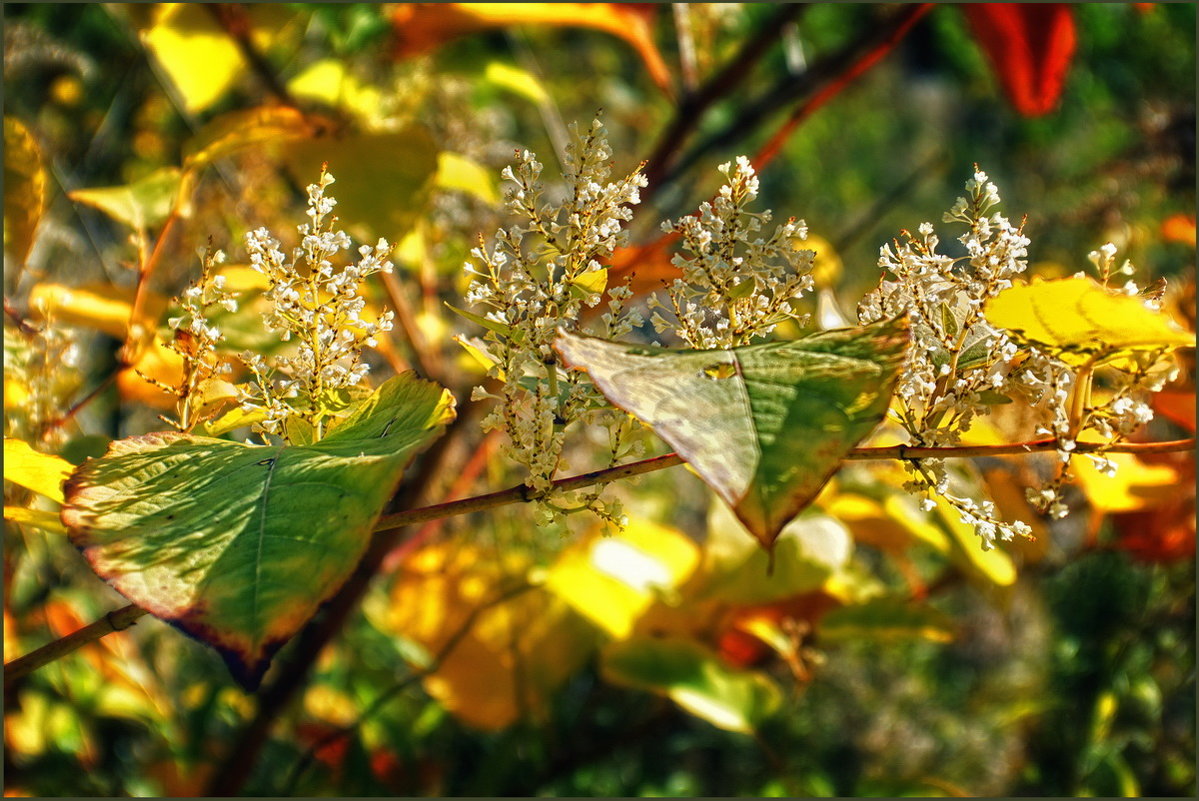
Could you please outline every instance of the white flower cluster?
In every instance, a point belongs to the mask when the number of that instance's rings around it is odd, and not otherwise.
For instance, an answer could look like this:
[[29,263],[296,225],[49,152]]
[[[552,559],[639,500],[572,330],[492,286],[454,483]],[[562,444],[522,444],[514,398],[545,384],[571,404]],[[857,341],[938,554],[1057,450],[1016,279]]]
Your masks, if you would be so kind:
[[703,203],[696,214],[663,224],[664,231],[680,233],[683,249],[692,255],[677,254],[672,261],[684,274],[668,287],[669,309],[656,297],[649,299],[650,308],[666,310],[675,318],[673,323],[656,310],[650,319],[658,333],[673,329],[689,346],[699,349],[731,348],[749,343],[753,338],[769,334],[780,323],[793,319],[804,323],[794,304],[812,285],[811,273],[815,251],[798,249],[796,244],[807,237],[806,224],[793,218],[778,227],[768,239],[757,235],[773,216],[770,210],[754,213],[746,209],[758,197],[759,181],[747,157],[739,156],[734,163],[725,163],[718,168],[728,179],[713,201]]
[[[1047,486],[1028,490],[1027,497],[1037,510],[1059,518],[1067,513],[1059,492],[1080,433],[1088,429],[1116,439],[1127,435],[1152,417],[1146,394],[1160,389],[1173,373],[1162,352],[1130,355],[1118,369],[1109,370],[1115,384],[1111,396],[1102,404],[1092,404],[1093,365],[1079,367],[1027,343],[1018,347],[1011,334],[988,323],[982,311],[986,301],[1012,285],[1013,278],[1025,271],[1028,239],[1001,214],[990,212],[1001,199],[996,188],[979,169],[966,184],[967,196],[958,199],[943,221],[967,226],[959,240],[966,254],[957,258],[937,252],[940,241],[930,223],[920,225],[917,236],[904,232],[906,240],[882,247],[879,264],[884,273],[879,285],[859,305],[859,319],[863,324],[906,313],[911,326],[913,344],[897,385],[892,410],[914,443],[923,446],[957,446],[974,417],[990,413],[993,404],[1021,397],[1035,413],[1035,434],[1056,438],[1063,469]],[[997,519],[992,504],[953,494],[944,460],[923,459],[907,463],[913,478],[906,488],[923,495],[928,506],[937,495],[955,507],[964,521],[974,526],[987,549],[999,541],[1030,534],[1027,524]],[[1132,272],[1130,264],[1113,270],[1115,247],[1108,245],[1090,255],[1105,283]],[[1108,472],[1114,471],[1114,462],[1096,455],[1096,466]],[[1131,280],[1117,291],[1135,294],[1140,291]]]
[[34,300],[42,323],[24,322],[20,325],[11,325],[7,315],[3,329],[5,384],[6,399],[10,401],[12,408],[6,408],[4,418],[4,436],[16,436],[26,440],[57,444],[62,441],[65,429],[58,425],[73,393],[78,389],[81,379],[79,369],[81,352],[76,329],[55,322],[44,299]]
[[366,302],[360,293],[361,284],[371,274],[391,271],[389,242],[382,238],[373,246],[360,246],[358,262],[335,266],[334,259],[352,244],[347,234],[334,228],[336,217],[330,215],[337,201],[324,192],[335,179],[323,169],[318,183],[308,186],[308,216],[312,223],[298,226],[301,242],[288,259],[280,249],[280,244],[265,228],[249,232],[245,238],[252,268],[268,277],[269,289],[264,293],[272,308],[262,316],[268,329],[278,332],[283,341],[296,340],[295,353],[268,361],[258,354],[246,353],[241,356],[253,374],[253,382],[243,391],[242,408],[246,411],[262,410],[266,416],[259,429],[272,434],[285,434],[285,422],[294,416],[310,422],[317,440],[323,435],[326,421],[346,405],[345,392],[361,383],[369,368],[361,359],[361,348],[376,345],[376,336],[392,329],[394,312],[382,312],[373,323],[361,317]]
[[[922,223],[916,236],[904,231],[905,239],[881,247],[879,265],[884,272],[879,284],[858,306],[859,321],[869,323],[906,313],[911,327],[912,347],[897,384],[892,409],[914,444],[925,446],[956,446],[975,416],[989,413],[992,405],[1018,393],[1042,400],[1047,409],[1061,407],[1062,391],[1068,392],[1069,376],[1053,372],[1043,355],[1021,350],[1006,332],[991,325],[982,314],[985,302],[1011,286],[1013,278],[1026,270],[1028,238],[1004,216],[990,211],[1000,202],[998,190],[979,169],[966,183],[967,195],[958,199],[943,221],[966,225],[966,232],[958,238],[966,254],[957,258],[938,252],[940,241],[931,223]],[[1031,535],[1031,528],[1021,521],[1007,522],[997,517],[990,501],[979,502],[951,491],[951,476],[943,460],[924,459],[906,464],[913,477],[906,489],[924,495],[926,506],[932,507],[934,494],[948,502],[982,539],[984,548],[993,547],[996,541]]]
[[168,319],[168,326],[174,330],[173,340],[167,345],[183,358],[183,380],[178,388],[166,388],[178,395],[178,419],[172,423],[181,430],[188,431],[199,421],[199,415],[205,399],[205,390],[210,383],[232,372],[232,365],[218,356],[218,345],[224,338],[221,331],[209,321],[210,315],[217,307],[233,313],[238,309],[237,299],[227,288],[225,276],[216,274],[216,268],[226,260],[223,251],[201,250],[202,271],[199,279],[188,286],[179,296],[180,314]]
[[[506,192],[507,211],[528,222],[499,229],[491,251],[480,241],[465,269],[475,276],[466,297],[469,303],[484,310],[485,337],[478,347],[491,359],[490,375],[504,383],[496,395],[477,386],[473,398],[494,398],[499,402],[482,424],[486,430],[502,428],[507,434],[506,453],[528,469],[528,485],[537,493],[547,493],[562,454],[565,425],[606,403],[579,371],[560,372],[552,344],[559,328],[577,329],[583,309],[600,304],[608,275],[603,263],[626,240],[623,224],[629,220],[645,181],[639,169],[620,179],[611,180],[611,153],[603,125],[597,119],[584,135],[571,125],[572,142],[567,151],[563,178],[569,192],[560,206],[542,202],[541,165],[528,150],[517,151],[517,163],[503,170],[503,176],[515,185]],[[627,285],[608,288],[607,310],[601,315],[602,335],[613,339],[642,323],[638,312],[624,308],[631,292]]]

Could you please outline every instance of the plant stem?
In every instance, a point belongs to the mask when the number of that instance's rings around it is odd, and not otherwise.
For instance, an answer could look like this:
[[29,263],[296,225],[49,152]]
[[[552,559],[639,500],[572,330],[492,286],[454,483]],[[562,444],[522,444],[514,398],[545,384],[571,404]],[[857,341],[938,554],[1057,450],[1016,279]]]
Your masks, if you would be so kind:
[[47,664],[71,653],[84,645],[93,642],[110,633],[121,631],[131,627],[140,618],[148,613],[134,603],[108,613],[91,624],[12,661],[4,665],[4,686],[6,694],[26,675]]
[[[147,612],[134,604],[109,613],[96,622],[6,664],[4,681],[6,689],[32,671],[110,633],[127,628]],[[1016,456],[1056,451],[1057,440],[1047,439],[1004,445],[968,445],[949,447],[884,446],[856,448],[843,458],[848,461],[856,461],[931,458],[959,458]],[[374,533],[388,532],[417,524],[533,500],[530,489],[522,484],[504,490],[464,499],[435,504],[382,516],[373,528]],[[684,460],[674,452],[658,456],[553,481],[555,491],[573,491],[683,464]],[[1083,454],[1093,452],[1147,454],[1190,451],[1195,448],[1196,440],[1192,439],[1142,443],[1123,442],[1115,444],[1087,442],[1078,442],[1073,453]]]

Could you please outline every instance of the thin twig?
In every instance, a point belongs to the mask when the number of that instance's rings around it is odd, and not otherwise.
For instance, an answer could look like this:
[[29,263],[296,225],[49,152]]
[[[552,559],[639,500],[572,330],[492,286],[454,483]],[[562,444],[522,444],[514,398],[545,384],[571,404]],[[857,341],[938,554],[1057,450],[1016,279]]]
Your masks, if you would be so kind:
[[423,376],[445,385],[435,352],[430,348],[427,340],[420,329],[411,305],[404,293],[404,289],[396,275],[391,272],[384,272],[379,274],[390,303],[402,330],[411,348],[416,364]]
[[855,65],[893,37],[898,30],[906,30],[914,21],[925,13],[927,4],[905,6],[878,23],[861,32],[859,36],[835,52],[816,62],[801,76],[785,75],[770,89],[759,98],[738,111],[725,127],[706,137],[679,158],[661,177],[661,182],[669,183],[690,170],[693,165],[713,150],[728,146],[755,129],[771,115],[799,100],[819,94],[827,87],[838,85],[838,92],[845,85],[840,81]]
[[[881,460],[907,460],[925,458],[961,458],[1015,456],[1054,452],[1060,447],[1056,440],[1048,439],[1021,443],[998,445],[968,445],[948,447],[920,447],[900,445],[856,448],[843,458],[852,461]],[[416,524],[534,500],[537,496],[524,484],[488,494],[399,512],[381,517],[372,530],[376,533],[390,532]],[[80,630],[5,665],[5,684],[87,643],[128,626],[145,612],[131,604]],[[681,465],[684,460],[675,453],[671,453],[553,481],[554,491],[571,491]],[[1116,443],[1077,442],[1073,452],[1078,454],[1095,453],[1126,453],[1142,455],[1195,450],[1196,440],[1192,439],[1139,443],[1132,442]],[[379,562],[394,545],[394,538],[377,537],[372,543],[372,551],[382,551]],[[114,615],[131,621],[120,628],[108,627],[107,620]],[[386,539],[387,551],[375,546]],[[71,643],[67,648],[61,645],[67,641]]]
[[353,722],[342,726],[329,733],[308,748],[293,768],[281,792],[285,796],[292,796],[296,784],[314,760],[318,752],[357,729],[406,688],[436,672],[457,646],[473,628],[483,613],[534,588],[534,584],[520,583],[472,609],[463,622],[450,636],[426,666],[412,673],[386,690],[373,700]]
[[807,8],[806,4],[788,3],[780,6],[762,26],[752,39],[747,40],[737,53],[724,67],[701,86],[699,90],[682,98],[671,121],[664,130],[647,159],[644,172],[649,184],[641,193],[643,205],[660,189],[672,160],[691,133],[700,125],[704,112],[717,101],[732,91],[748,74],[752,68],[767,51],[771,43],[780,36],[788,23],[798,18]]
[[134,604],[130,604],[107,614],[87,626],[33,651],[4,665],[4,686],[6,694],[24,677],[33,671],[111,633],[127,629],[148,612]]

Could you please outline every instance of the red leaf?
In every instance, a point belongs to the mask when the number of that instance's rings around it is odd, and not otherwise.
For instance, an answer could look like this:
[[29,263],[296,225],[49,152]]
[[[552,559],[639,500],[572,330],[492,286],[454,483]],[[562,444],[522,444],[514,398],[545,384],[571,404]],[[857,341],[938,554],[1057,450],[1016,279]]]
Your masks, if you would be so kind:
[[1069,4],[1057,3],[1030,4],[995,3],[962,6],[976,38],[984,49],[1008,97],[1018,111],[1025,116],[1038,116],[1048,113],[1057,106],[1076,45],[1076,34],[1072,9]]

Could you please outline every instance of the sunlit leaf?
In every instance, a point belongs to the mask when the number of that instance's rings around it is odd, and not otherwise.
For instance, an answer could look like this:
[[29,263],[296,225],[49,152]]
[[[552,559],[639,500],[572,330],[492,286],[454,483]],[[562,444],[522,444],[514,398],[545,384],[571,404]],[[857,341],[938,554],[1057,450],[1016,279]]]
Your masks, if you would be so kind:
[[1104,456],[1117,467],[1115,475],[1108,475],[1098,470],[1090,459],[1084,456],[1074,460],[1071,471],[1085,492],[1089,503],[1098,510],[1106,512],[1122,512],[1135,511],[1169,502],[1178,496],[1178,484],[1181,478],[1174,468],[1165,464],[1147,464],[1132,454],[1111,453]]
[[693,640],[638,636],[631,639],[613,642],[602,650],[601,670],[605,679],[613,683],[649,691],[668,697],[684,709],[721,729],[748,734],[754,733],[762,722],[777,709],[781,701],[781,693],[770,679],[760,673],[734,669],[724,664],[716,654]]
[[984,3],[962,5],[972,30],[988,57],[1009,99],[1018,111],[1025,116],[1040,116],[1053,110],[1058,104],[1076,46],[1075,24],[1071,4],[1057,3],[1026,4],[1014,3]]
[[373,605],[366,612],[380,629],[419,644],[429,659],[453,646],[423,683],[427,691],[453,715],[474,728],[497,731],[526,716],[541,718],[547,711],[551,693],[581,666],[594,650],[596,631],[554,594],[538,586],[514,591],[524,583],[529,563],[510,551],[497,554],[471,544],[447,543],[425,547],[405,560],[386,606]]
[[563,332],[556,345],[568,365],[585,369],[608,400],[648,424],[682,456],[703,480],[725,500],[758,541],[769,549],[782,529],[815,495],[840,466],[842,458],[882,420],[908,341],[906,323],[897,319],[862,328],[820,332],[797,340],[710,351],[681,350],[625,345]]
[[630,635],[638,619],[659,599],[670,598],[690,575],[698,562],[699,553],[695,543],[678,531],[634,518],[620,533],[609,536],[597,531],[575,543],[561,554],[547,572],[546,587],[612,637],[623,638]]
[[63,502],[63,483],[74,469],[73,465],[59,457],[35,451],[31,446],[22,440],[4,437],[4,479],[45,496],[60,503]]
[[438,435],[452,415],[452,398],[442,389],[407,372],[390,380],[319,444],[302,447],[253,446],[177,433],[149,434],[115,442],[104,457],[86,462],[68,480],[62,518],[72,538],[98,574],[134,603],[218,649],[241,684],[256,687],[276,650],[341,586],[367,545],[373,525],[416,450]]
[[124,186],[74,190],[67,194],[72,200],[99,209],[111,217],[135,230],[147,230],[164,222],[171,212],[180,194],[183,178],[182,171],[173,167],[166,167],[155,171],[131,184]]
[[[40,318],[50,318],[57,324],[81,327],[102,332],[122,341],[128,334],[135,293],[133,288],[95,283],[75,287],[54,283],[41,283],[32,288],[30,295],[30,306],[34,315]],[[149,323],[160,318],[167,308],[167,300],[159,294],[146,291],[142,306],[146,315],[145,322]]]
[[294,97],[317,101],[331,107],[345,110],[361,122],[368,125],[377,122],[383,108],[381,91],[377,87],[362,81],[350,71],[345,61],[330,58],[317,61],[309,65],[288,82],[288,90]]
[[6,279],[15,281],[28,256],[47,203],[47,176],[37,142],[25,125],[15,118],[5,116],[4,122],[4,247],[6,254]]
[[[155,337],[147,346],[139,349],[131,366],[121,369],[116,380],[118,392],[122,399],[141,403],[160,409],[174,409],[178,401],[178,396],[163,389],[159,384],[177,388],[183,380],[183,356]],[[158,384],[150,382],[147,378],[155,380]]]
[[482,78],[484,82],[512,92],[538,104],[549,101],[549,96],[545,89],[535,76],[524,70],[500,61],[492,61],[486,65]]
[[438,188],[445,190],[454,190],[467,193],[490,205],[498,205],[500,197],[492,171],[472,160],[459,154],[444,151],[438,154],[437,169],[435,183]]
[[987,302],[984,313],[992,324],[1012,331],[1033,343],[1059,351],[1063,358],[1077,362],[1114,355],[1122,351],[1194,346],[1194,336],[1179,329],[1164,312],[1149,309],[1141,298],[1113,292],[1087,277],[1073,277],[1013,286]]
[[[140,33],[142,41],[161,66],[178,91],[186,111],[193,114],[205,110],[218,101],[249,68],[235,42],[216,20],[211,11],[202,4],[172,3],[159,5],[155,10],[152,26]],[[257,48],[264,49],[295,16],[293,11],[279,3],[245,7],[250,37]]]
[[669,71],[653,40],[652,21],[657,10],[653,4],[585,3],[403,3],[392,6],[395,56],[404,58],[430,51],[457,37],[490,28],[527,24],[592,28],[620,37],[636,49],[654,82],[666,91],[671,84]]

